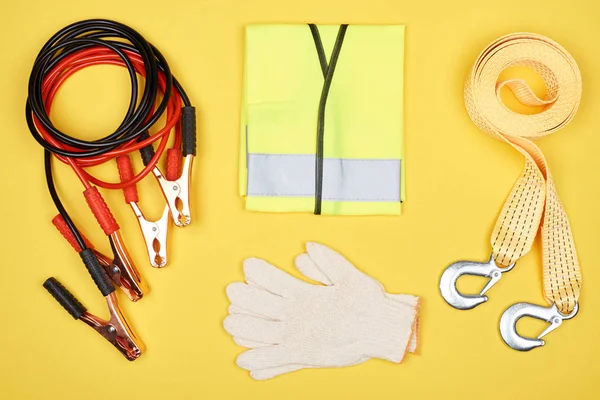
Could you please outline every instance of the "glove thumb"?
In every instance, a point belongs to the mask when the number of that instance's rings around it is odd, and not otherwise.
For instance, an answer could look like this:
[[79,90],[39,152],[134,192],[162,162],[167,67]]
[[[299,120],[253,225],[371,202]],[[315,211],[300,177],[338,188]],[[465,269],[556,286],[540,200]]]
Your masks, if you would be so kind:
[[[332,285],[343,281],[347,281],[351,279],[353,275],[360,273],[353,265],[340,254],[324,245],[314,242],[309,242],[306,244],[307,254],[313,265],[309,267],[303,256],[300,260],[303,269],[299,268],[301,272],[311,279],[318,281],[327,285]],[[308,270],[308,276],[302,269]]]
[[306,277],[310,279],[328,286],[332,284],[325,274],[320,270],[307,253],[302,253],[295,258],[295,264],[298,270]]

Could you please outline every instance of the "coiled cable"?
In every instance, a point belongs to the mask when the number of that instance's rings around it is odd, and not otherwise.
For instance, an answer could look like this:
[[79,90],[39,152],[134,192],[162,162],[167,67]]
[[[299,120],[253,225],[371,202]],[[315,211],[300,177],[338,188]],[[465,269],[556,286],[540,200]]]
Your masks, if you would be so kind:
[[[83,250],[87,248],[83,239],[60,201],[52,177],[51,159],[53,155],[62,162],[70,165],[86,189],[93,184],[109,189],[121,189],[135,184],[145,177],[155,166],[165,149],[173,128],[175,132],[173,147],[181,147],[181,128],[180,119],[182,106],[192,106],[183,88],[173,76],[166,60],[159,50],[133,29],[119,22],[102,19],[93,19],[73,23],[54,34],[41,49],[35,61],[30,75],[26,111],[26,120],[32,136],[45,150],[45,168],[47,184],[53,201]],[[115,131],[98,140],[87,141],[68,135],[54,126],[49,116],[54,97],[62,84],[69,76],[86,67],[102,64],[124,66],[130,75],[131,95],[126,115]],[[84,168],[102,164],[120,155],[127,154],[137,150],[141,152],[145,167],[129,181],[115,183],[102,181],[88,173]],[[166,112],[166,124],[151,136],[149,132]],[[144,76],[143,88],[139,87],[137,75]],[[159,140],[156,152],[151,144]]]

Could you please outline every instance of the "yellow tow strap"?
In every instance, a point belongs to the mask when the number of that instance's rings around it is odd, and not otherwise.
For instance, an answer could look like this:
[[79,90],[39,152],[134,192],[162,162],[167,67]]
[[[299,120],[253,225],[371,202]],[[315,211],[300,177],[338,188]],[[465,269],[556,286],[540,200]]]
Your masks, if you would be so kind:
[[[557,131],[567,125],[576,113],[580,101],[582,88],[580,72],[574,59],[565,49],[555,42],[541,35],[528,33],[515,33],[500,38],[488,46],[478,57],[467,79],[465,87],[465,101],[467,110],[474,123],[484,132],[511,145],[525,157],[525,167],[504,205],[492,234],[493,257],[498,265],[507,266],[515,262],[529,252],[540,227],[542,236],[544,293],[545,299],[551,304],[555,303],[560,312],[567,314],[574,310],[579,298],[582,280],[576,251],[568,218],[559,198],[545,158],[541,151],[531,140]],[[527,67],[538,73],[543,79],[546,89],[545,99],[537,97],[524,80],[518,79],[498,80],[501,72],[512,67]],[[523,105],[544,107],[542,112],[532,115],[518,114],[507,108],[500,97],[500,91],[504,86],[509,87]]]

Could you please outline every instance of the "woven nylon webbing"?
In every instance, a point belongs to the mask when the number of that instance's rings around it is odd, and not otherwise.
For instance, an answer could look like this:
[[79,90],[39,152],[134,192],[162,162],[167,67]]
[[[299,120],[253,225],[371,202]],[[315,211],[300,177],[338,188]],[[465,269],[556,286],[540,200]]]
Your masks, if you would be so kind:
[[[474,123],[484,132],[511,145],[525,157],[525,167],[505,203],[493,231],[491,239],[494,258],[498,265],[508,266],[529,252],[537,233],[542,230],[544,295],[549,304],[555,303],[561,312],[570,314],[578,300],[581,287],[581,275],[577,256],[568,218],[556,191],[546,160],[540,149],[530,140],[555,132],[567,125],[576,113],[581,97],[581,76],[576,62],[564,48],[550,39],[540,35],[528,33],[515,33],[500,38],[488,46],[478,57],[467,79],[465,87],[465,101],[467,110]],[[538,98],[523,79],[498,80],[500,73],[507,68],[523,66],[533,69],[543,78],[546,88],[545,99]],[[523,105],[545,107],[542,112],[532,115],[518,114],[508,109],[501,100],[500,91],[505,86],[509,87]]]

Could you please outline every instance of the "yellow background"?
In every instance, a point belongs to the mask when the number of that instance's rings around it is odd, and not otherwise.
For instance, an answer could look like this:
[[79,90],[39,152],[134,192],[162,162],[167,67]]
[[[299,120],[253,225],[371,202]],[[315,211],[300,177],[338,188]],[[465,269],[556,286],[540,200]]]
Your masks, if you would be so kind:
[[[0,399],[368,399],[381,398],[598,399],[600,336],[599,172],[600,168],[600,7],[596,0],[410,1],[391,0],[347,1],[217,0],[191,1],[3,1],[0,31],[2,89],[0,99],[3,151],[0,161],[3,222],[0,291]],[[120,296],[127,316],[149,349],[137,362],[129,363],[94,331],[69,317],[40,285],[49,276],[56,276],[92,311],[106,317],[104,303],[77,256],[49,223],[55,212],[44,183],[42,151],[26,129],[24,114],[28,75],[37,51],[51,35],[68,23],[90,17],[107,17],[132,25],[162,51],[198,109],[198,154],[194,174],[194,223],[189,228],[170,231],[170,267],[156,271],[149,267],[134,217],[118,192],[105,194],[121,225],[128,247],[153,291],[137,305]],[[326,23],[403,23],[407,25],[405,90],[407,195],[402,217],[317,217],[310,215],[271,215],[246,212],[237,193],[238,125],[241,94],[243,28],[247,23],[308,22]],[[546,347],[525,354],[508,349],[496,330],[501,312],[516,301],[542,302],[539,245],[492,289],[489,303],[465,313],[446,306],[438,292],[438,278],[443,268],[456,259],[486,260],[490,252],[489,236],[497,214],[523,164],[516,151],[479,133],[466,114],[462,98],[463,79],[482,47],[501,35],[522,29],[548,35],[569,50],[580,65],[584,88],[580,110],[572,123],[560,133],[540,140],[572,223],[584,279],[580,314],[547,337]],[[363,270],[383,282],[388,292],[409,292],[423,296],[421,349],[399,366],[376,359],[348,369],[301,371],[266,382],[254,382],[233,363],[241,350],[220,327],[228,305],[223,288],[230,282],[242,279],[241,261],[248,256],[261,256],[293,273],[292,261],[307,239],[319,241],[338,249]],[[60,128],[83,137],[99,136],[117,126],[129,94],[126,72],[118,68],[96,67],[72,77],[58,96],[53,118]],[[59,166],[56,173],[60,193],[76,221],[100,249],[108,253],[107,243],[84,205],[81,188],[67,168]],[[142,204],[152,218],[160,216],[161,202],[156,184],[150,180],[142,185]],[[99,171],[103,177],[117,178],[112,166]],[[525,333],[542,329],[540,324],[523,324]]]

